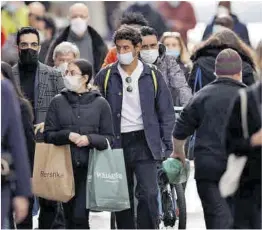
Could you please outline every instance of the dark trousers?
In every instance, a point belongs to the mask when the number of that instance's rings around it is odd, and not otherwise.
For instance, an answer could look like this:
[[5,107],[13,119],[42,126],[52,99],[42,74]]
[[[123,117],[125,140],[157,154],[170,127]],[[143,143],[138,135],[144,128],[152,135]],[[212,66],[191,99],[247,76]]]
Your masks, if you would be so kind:
[[218,182],[212,181],[202,180],[198,180],[196,181],[198,193],[201,200],[202,206],[203,208],[206,227],[208,229],[231,229],[233,226],[233,219],[232,212],[230,208],[230,205],[227,200],[221,197],[220,192],[218,186]]
[[235,203],[234,224],[234,229],[261,229],[262,226],[261,221],[261,184],[255,185],[250,184],[250,185],[244,187],[240,187],[235,196]]
[[17,229],[33,229],[33,218],[32,213],[34,202],[34,197],[30,198],[29,199],[29,205],[28,214],[27,216],[22,223],[18,224],[17,225]]
[[59,209],[59,203],[55,201],[53,201],[47,200],[43,198],[39,198],[40,211],[39,216],[39,229],[59,229],[64,228],[64,221],[63,216],[61,217],[62,214],[60,210]]
[[66,225],[66,229],[90,229],[89,222],[89,210],[86,209],[86,186],[87,172],[87,168],[74,168],[75,193],[75,196],[68,202],[63,204],[64,213]]
[[157,162],[153,158],[152,154],[148,146],[145,138],[144,131],[139,131],[137,132],[128,133],[126,134],[122,134],[122,145],[124,152],[129,192],[131,209],[122,211],[116,213],[117,229],[135,229],[134,204],[134,175],[136,176],[137,184],[135,192],[135,195],[138,201],[137,212],[137,229],[156,229],[158,222],[158,201],[157,166]]

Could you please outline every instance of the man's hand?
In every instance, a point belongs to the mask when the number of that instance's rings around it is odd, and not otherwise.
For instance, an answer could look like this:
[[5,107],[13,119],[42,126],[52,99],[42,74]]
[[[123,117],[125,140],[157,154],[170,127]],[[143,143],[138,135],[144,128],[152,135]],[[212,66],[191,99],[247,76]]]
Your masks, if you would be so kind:
[[13,207],[15,215],[15,222],[18,224],[22,222],[26,217],[28,213],[28,211],[29,203],[27,198],[20,196],[18,196],[13,199]]
[[251,146],[255,147],[258,146],[262,146],[262,127],[260,130],[251,136]]
[[39,130],[41,134],[42,133],[44,132],[44,122],[34,125],[35,129],[35,136]]
[[74,143],[76,144],[77,140],[82,136],[80,134],[72,132],[70,132],[69,136],[69,140]]
[[186,163],[186,159],[185,154],[181,153],[183,154],[176,153],[174,152],[169,156],[172,158],[181,160],[181,161],[183,165],[184,167]]
[[84,136],[80,136],[77,140],[75,144],[79,147],[84,147],[89,145],[90,144],[88,139],[86,135],[82,135]]

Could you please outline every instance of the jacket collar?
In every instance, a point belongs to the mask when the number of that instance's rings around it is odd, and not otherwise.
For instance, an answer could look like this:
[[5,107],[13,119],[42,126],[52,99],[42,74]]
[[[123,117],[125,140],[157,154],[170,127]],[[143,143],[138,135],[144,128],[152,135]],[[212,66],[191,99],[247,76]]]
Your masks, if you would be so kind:
[[243,88],[244,88],[248,87],[243,83],[233,79],[226,77],[218,77],[220,78],[215,78],[217,79],[213,81],[213,84],[219,84],[224,83],[222,84],[226,83],[225,84],[237,85]]

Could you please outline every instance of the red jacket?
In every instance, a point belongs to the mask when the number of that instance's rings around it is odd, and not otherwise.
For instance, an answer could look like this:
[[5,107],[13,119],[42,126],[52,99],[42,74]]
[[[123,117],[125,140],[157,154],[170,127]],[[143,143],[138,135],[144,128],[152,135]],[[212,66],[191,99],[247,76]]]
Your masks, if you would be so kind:
[[114,48],[111,48],[107,54],[107,55],[104,60],[104,62],[102,66],[103,68],[110,64],[111,64],[117,61],[118,60],[117,56],[117,52],[116,47],[112,47]]

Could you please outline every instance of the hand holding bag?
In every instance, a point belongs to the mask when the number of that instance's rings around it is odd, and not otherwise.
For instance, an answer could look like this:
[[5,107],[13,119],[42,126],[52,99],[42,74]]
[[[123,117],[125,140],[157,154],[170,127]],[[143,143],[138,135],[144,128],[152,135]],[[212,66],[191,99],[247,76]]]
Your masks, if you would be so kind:
[[[229,156],[227,164],[227,168],[223,175],[222,176],[219,183],[219,189],[222,197],[227,197],[233,195],[237,190],[238,189],[241,176],[246,164],[247,160],[247,156],[237,156],[233,153],[229,155]],[[248,139],[249,135],[247,120],[247,95],[245,89],[242,89],[238,92],[240,93],[241,111],[241,118],[243,135],[245,139]]]
[[110,145],[108,145],[108,149],[101,151],[96,150],[98,149],[91,149],[89,157],[89,166],[88,170],[87,181],[86,208],[95,211],[107,211],[112,212],[125,210],[130,208],[129,194],[127,181],[125,164],[124,157],[122,149],[111,149]]

